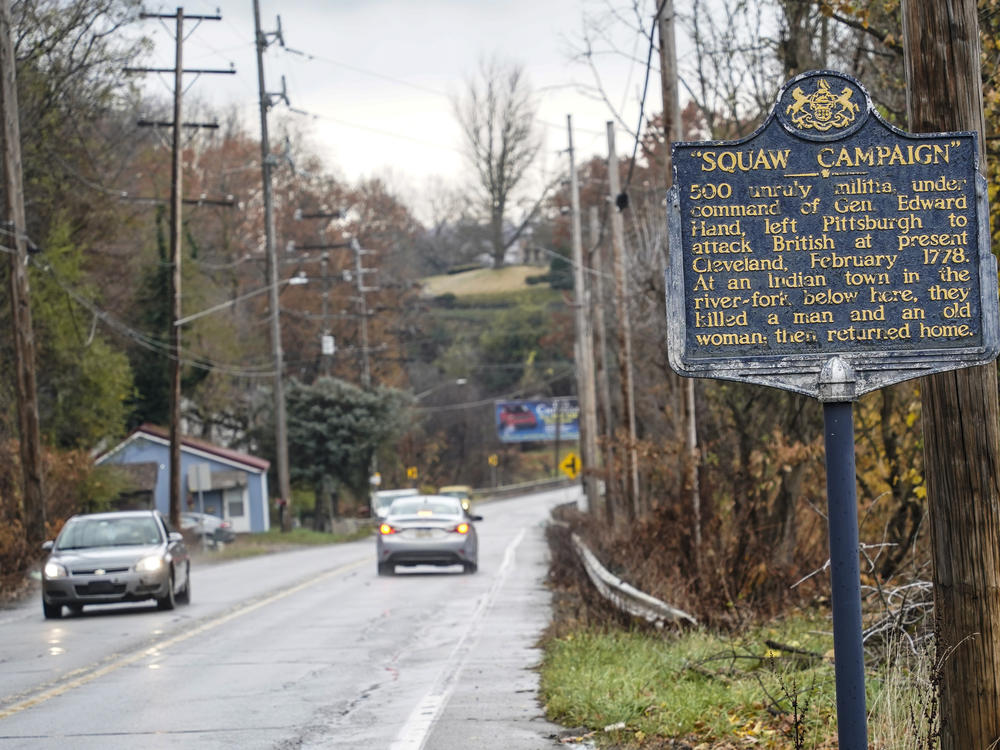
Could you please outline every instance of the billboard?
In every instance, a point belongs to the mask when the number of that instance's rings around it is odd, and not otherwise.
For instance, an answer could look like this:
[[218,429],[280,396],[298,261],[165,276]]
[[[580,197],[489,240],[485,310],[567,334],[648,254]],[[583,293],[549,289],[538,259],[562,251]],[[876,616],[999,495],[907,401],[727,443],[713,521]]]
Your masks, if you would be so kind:
[[509,401],[495,401],[495,419],[498,437],[501,442],[552,441],[558,439],[571,441],[579,439],[579,406],[576,397],[562,397],[558,398]]

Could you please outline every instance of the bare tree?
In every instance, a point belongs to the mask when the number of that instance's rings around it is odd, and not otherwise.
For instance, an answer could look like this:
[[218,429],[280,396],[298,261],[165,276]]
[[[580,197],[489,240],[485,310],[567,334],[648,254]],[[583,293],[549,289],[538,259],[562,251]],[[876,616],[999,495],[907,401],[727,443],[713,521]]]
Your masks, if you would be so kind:
[[480,63],[478,76],[468,81],[465,94],[454,102],[454,110],[465,135],[467,155],[474,169],[489,224],[494,269],[503,266],[505,252],[519,237],[530,219],[531,213],[513,231],[505,232],[505,217],[515,190],[520,186],[539,151],[541,143],[534,124],[536,106],[533,94],[526,80],[521,66],[491,58]]

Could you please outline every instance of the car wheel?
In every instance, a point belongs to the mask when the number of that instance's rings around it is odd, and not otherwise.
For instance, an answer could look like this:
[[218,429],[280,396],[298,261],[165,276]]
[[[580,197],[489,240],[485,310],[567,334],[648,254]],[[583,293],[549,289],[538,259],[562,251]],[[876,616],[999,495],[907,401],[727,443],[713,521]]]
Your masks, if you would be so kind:
[[166,595],[156,599],[158,609],[166,611],[175,609],[176,602],[174,590],[174,577],[172,572],[168,584],[168,589]]
[[379,576],[385,576],[394,575],[395,570],[395,566],[390,563],[383,563],[379,562],[377,567]]
[[183,604],[190,604],[191,598],[190,564],[188,564],[186,568],[185,585],[181,592],[177,593],[176,600]]
[[464,572],[468,574],[474,574],[477,572],[478,568],[477,562],[467,562],[463,564]]
[[56,604],[50,604],[44,601],[44,598],[42,604],[44,617],[47,619],[57,619],[61,618],[62,612],[62,605]]

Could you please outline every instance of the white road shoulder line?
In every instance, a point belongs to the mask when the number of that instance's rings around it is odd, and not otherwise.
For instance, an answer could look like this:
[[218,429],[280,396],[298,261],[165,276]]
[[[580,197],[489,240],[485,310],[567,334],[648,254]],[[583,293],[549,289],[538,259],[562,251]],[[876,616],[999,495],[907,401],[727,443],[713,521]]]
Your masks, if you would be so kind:
[[429,737],[430,732],[450,698],[469,652],[473,635],[478,635],[484,615],[489,609],[514,566],[515,553],[526,533],[523,527],[505,550],[502,562],[488,592],[483,596],[469,621],[469,625],[456,645],[446,663],[448,667],[440,676],[434,686],[416,706],[391,745],[389,750],[421,750]]

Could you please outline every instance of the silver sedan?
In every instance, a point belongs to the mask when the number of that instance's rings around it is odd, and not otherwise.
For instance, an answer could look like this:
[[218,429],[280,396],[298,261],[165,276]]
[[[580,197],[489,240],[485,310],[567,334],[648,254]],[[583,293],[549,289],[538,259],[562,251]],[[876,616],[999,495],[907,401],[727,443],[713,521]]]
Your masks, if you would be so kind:
[[458,498],[438,495],[418,495],[394,500],[385,517],[380,520],[377,532],[377,569],[379,575],[389,575],[395,573],[395,566],[435,565],[439,566],[462,565],[466,573],[475,573],[478,568],[478,539],[473,521],[482,520],[481,516],[471,515],[464,510]]
[[43,615],[47,618],[60,618],[63,606],[78,614],[85,605],[155,600],[160,609],[172,609],[177,601],[187,603],[190,599],[190,561],[181,534],[170,530],[164,518],[156,511],[121,511],[75,516],[68,520],[56,540],[42,545],[51,553],[43,569],[42,584]]

